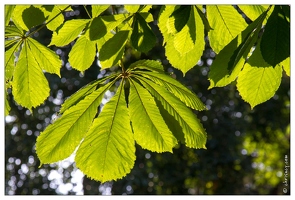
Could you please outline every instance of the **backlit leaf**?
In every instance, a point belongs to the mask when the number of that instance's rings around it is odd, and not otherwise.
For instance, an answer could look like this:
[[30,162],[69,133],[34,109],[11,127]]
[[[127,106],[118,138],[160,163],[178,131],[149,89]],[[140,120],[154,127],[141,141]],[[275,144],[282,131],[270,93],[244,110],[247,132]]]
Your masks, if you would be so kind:
[[60,75],[60,70],[62,63],[58,56],[55,52],[48,48],[44,46],[37,41],[32,38],[28,38],[28,43],[30,46],[30,48],[34,56],[34,57],[39,65],[39,67],[47,72],[57,74],[59,77]]
[[192,49],[183,54],[179,53],[179,52],[175,47],[175,38],[171,36],[167,39],[166,48],[165,46],[166,54],[167,58],[172,65],[174,67],[181,70],[184,74],[189,70],[195,66],[201,57],[203,53],[205,47],[204,34],[204,26],[201,18],[200,17],[198,12],[195,7],[191,7],[192,11],[190,12],[190,16],[186,26],[188,26],[190,30],[189,31],[191,37],[192,35],[192,40],[195,41],[194,44],[193,48],[187,46],[188,49]]
[[15,55],[14,55],[18,48],[20,43],[19,43],[15,45],[10,48],[9,50],[5,51],[5,79],[6,81],[11,79],[13,75],[15,66]]
[[102,111],[98,117],[94,120],[93,124],[87,134],[77,152],[75,159],[78,168],[89,177],[98,181],[104,182],[124,177],[128,173],[129,173],[134,165],[135,159],[135,145],[133,135],[129,121],[129,114],[124,97],[124,91],[122,81],[116,93],[106,105],[104,106]]
[[49,88],[47,80],[44,75],[42,71],[34,57],[34,55],[31,51],[28,42],[25,41],[17,62],[14,72],[13,77],[12,87],[13,87],[12,93],[16,102],[22,106],[27,108],[31,110],[33,106],[36,107],[42,103],[43,103],[45,99],[49,96]]
[[253,21],[255,21],[262,13],[268,9],[269,5],[238,5],[238,6],[243,12],[247,17]]
[[159,61],[151,60],[141,60],[137,61],[131,64],[127,70],[128,73],[131,70],[139,69],[143,69],[156,72],[160,72],[160,73],[164,72],[164,69],[162,65]]
[[172,149],[177,143],[177,141],[165,123],[159,111],[153,98],[150,93],[135,81],[130,80],[130,85],[129,104],[130,114],[135,141],[143,148],[151,151],[162,152],[168,151],[172,153]]
[[211,26],[213,30],[211,30],[208,34],[209,39],[210,41],[210,45],[214,51],[217,54],[231,41],[247,27],[247,24],[243,18],[232,5],[207,5],[206,8],[207,16],[209,23]]
[[283,68],[287,75],[290,77],[290,57],[287,58],[279,64],[282,66],[283,66]]
[[108,79],[115,78],[113,77],[118,76],[117,72],[116,74],[110,75],[108,76],[92,82],[79,89],[78,91],[73,94],[68,98],[67,98],[61,106],[61,108],[59,112],[61,114],[74,105],[75,105],[83,99],[88,95],[92,93],[93,91],[97,89],[97,87],[102,85]]
[[158,100],[160,101],[164,108],[171,115],[176,119],[182,128],[182,131],[184,135],[185,141],[186,146],[192,148],[205,148],[206,140],[206,133],[202,125],[193,112],[188,108],[177,98],[171,93],[164,88],[158,85],[147,79],[144,79],[138,76],[136,76],[147,90]]
[[205,105],[202,102],[194,93],[184,86],[179,82],[171,77],[162,73],[162,74],[144,71],[140,71],[136,73],[139,74],[145,77],[150,79],[154,82],[160,85],[165,87],[178,98],[188,106],[196,110],[202,110],[206,109]]
[[32,5],[16,5],[13,11],[12,15],[12,19],[14,23],[18,23],[16,24],[22,28],[22,29],[27,31],[31,28],[37,25],[40,25],[46,20],[43,12],[38,8]]
[[85,34],[78,38],[78,39],[72,48],[72,49],[69,54],[69,62],[73,68],[74,68],[80,71],[84,71],[89,68],[92,64],[95,58],[96,52],[96,43],[93,41],[88,40],[85,36]]
[[126,42],[127,42],[129,31],[120,31],[117,33],[102,46],[99,52],[99,58],[102,69],[109,68],[117,64],[120,59],[122,58],[125,47]]
[[[46,21],[49,22],[49,21],[51,22],[46,25],[49,30],[54,31],[62,24],[63,24],[64,20],[64,17],[62,13],[61,13],[62,11],[59,7],[55,5],[49,15]],[[50,21],[51,20],[53,21]]]
[[241,96],[244,100],[250,104],[252,109],[257,105],[266,101],[273,97],[280,85],[282,76],[282,66],[278,65],[274,67],[264,61],[259,47],[253,52],[253,55],[249,59],[248,63],[246,63],[243,69],[240,73],[237,82],[237,88],[239,91]]
[[92,10],[92,18],[94,18],[98,16],[107,9],[108,9],[110,5],[93,5],[91,6]]
[[9,24],[11,17],[12,14],[14,9],[15,5],[5,5],[5,26],[7,26]]
[[252,23],[240,34],[220,51],[220,52],[216,57],[213,63],[210,68],[209,77],[210,84],[209,89],[213,87],[221,87],[225,86],[229,84],[236,79],[244,65],[247,58],[251,49],[254,45],[257,40],[262,23],[266,16],[267,11],[258,18]]
[[81,19],[74,19],[72,20],[66,21],[58,32],[53,34],[52,37],[51,44],[50,42],[49,46],[53,45],[61,47],[64,46],[68,44],[78,37],[78,36],[82,31],[85,27],[89,20]]
[[80,143],[92,123],[92,121],[96,114],[99,106],[105,93],[114,82],[110,82],[104,86],[94,91],[74,106],[65,111],[61,117],[57,119],[54,123],[48,126],[40,135],[37,139],[36,148],[37,155],[40,160],[42,164],[53,163],[66,158],[69,157]]

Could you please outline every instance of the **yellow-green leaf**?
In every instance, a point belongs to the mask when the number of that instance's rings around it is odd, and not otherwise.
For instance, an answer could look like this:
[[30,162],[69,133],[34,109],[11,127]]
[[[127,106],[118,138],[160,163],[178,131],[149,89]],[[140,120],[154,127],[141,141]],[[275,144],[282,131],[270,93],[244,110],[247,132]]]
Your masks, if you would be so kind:
[[117,33],[102,46],[99,52],[99,58],[102,68],[102,69],[109,68],[117,64],[120,59],[122,58],[127,40],[128,39],[129,31],[120,31]]
[[106,85],[93,92],[87,96],[82,100],[74,106],[65,111],[61,117],[57,119],[54,123],[48,126],[40,135],[37,139],[36,147],[36,151],[39,159],[42,164],[53,163],[64,159],[68,157],[72,154],[83,138],[88,130],[97,112],[97,110],[105,93],[114,82],[111,82]]
[[78,37],[78,36],[82,31],[85,27],[89,20],[81,19],[74,19],[72,20],[66,21],[58,32],[58,33],[55,32],[53,33],[51,42],[49,45],[49,46],[53,45],[61,47],[66,45],[68,44]]
[[98,16],[107,9],[108,9],[110,5],[93,5],[91,6],[92,10],[92,18],[94,18]]
[[182,128],[182,133],[175,134],[180,141],[182,137],[185,138],[185,143],[187,147],[194,148],[205,148],[206,140],[206,133],[202,125],[193,112],[183,103],[170,92],[161,86],[158,85],[147,79],[144,79],[138,76],[136,76],[147,90],[159,101],[160,101],[166,111],[172,116],[176,119]]
[[71,50],[69,54],[69,62],[73,68],[74,68],[80,71],[84,71],[89,68],[92,64],[95,58],[96,52],[96,43],[93,41],[88,40],[85,35],[80,36],[78,39]]
[[125,100],[124,89],[122,82],[115,95],[111,99],[103,108],[99,116],[94,121],[77,152],[75,159],[78,168],[89,177],[98,181],[104,182],[121,178],[131,171],[135,161],[135,145],[133,135],[129,121],[129,114]]
[[49,88],[47,80],[44,75],[36,60],[35,60],[33,52],[32,53],[30,49],[27,41],[25,41],[15,68],[14,75],[13,73],[12,91],[15,101],[19,104],[31,110],[33,106],[36,107],[42,103],[43,103],[45,99],[49,96]]
[[44,46],[37,41],[32,38],[28,38],[27,44],[28,42],[30,49],[32,52],[34,56],[34,57],[39,65],[39,67],[49,73],[53,73],[58,75],[59,77],[60,75],[60,70],[62,63],[62,61],[61,61],[56,53],[50,49]]
[[207,16],[209,23],[211,26],[213,30],[212,30],[208,33],[210,44],[212,48],[217,54],[231,41],[247,27],[247,24],[243,18],[232,5],[207,5],[206,8]]
[[137,83],[136,81],[130,80],[130,88],[129,101],[130,117],[134,134],[135,141],[143,148],[151,151],[162,152],[168,151],[172,153],[172,149],[177,143],[176,139],[167,126],[161,115],[159,110],[155,103],[154,99],[149,92]]
[[269,64],[265,62],[261,54],[260,48],[258,44],[257,47],[239,75],[237,82],[237,88],[243,100],[244,100],[250,104],[252,109],[257,105],[266,101],[273,97],[280,85],[282,76],[282,67],[279,65],[273,67]]

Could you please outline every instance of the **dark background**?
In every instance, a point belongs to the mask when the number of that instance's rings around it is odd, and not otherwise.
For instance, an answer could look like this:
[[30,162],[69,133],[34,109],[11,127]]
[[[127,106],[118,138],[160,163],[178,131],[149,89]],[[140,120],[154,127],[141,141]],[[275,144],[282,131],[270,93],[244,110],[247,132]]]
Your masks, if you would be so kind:
[[[207,107],[208,111],[196,112],[208,134],[207,149],[190,149],[183,145],[177,146],[172,153],[154,153],[143,149],[137,145],[136,152],[137,159],[131,173],[122,179],[102,184],[84,177],[80,171],[76,169],[73,158],[62,163],[47,165],[38,168],[40,164],[35,152],[35,144],[37,136],[49,125],[59,109],[62,102],[81,87],[100,76],[107,74],[109,70],[100,71],[96,60],[88,70],[83,74],[71,68],[68,62],[68,54],[74,42],[63,48],[52,47],[63,61],[60,78],[56,75],[45,73],[51,88],[50,97],[40,106],[33,110],[33,114],[15,103],[10,90],[8,95],[11,108],[10,115],[5,118],[5,195],[47,194],[167,194],[283,194],[283,188],[290,189],[283,184],[285,177],[285,154],[290,164],[290,78],[283,72],[282,84],[273,98],[251,110],[250,105],[241,99],[234,83],[222,88],[207,89],[209,85],[208,76],[210,65],[215,56],[209,45],[208,41],[201,61],[183,77],[182,73],[172,67],[166,59],[164,49],[161,45],[163,40],[155,22],[150,24],[158,38],[157,45],[147,54],[141,54],[134,52],[128,45],[126,49],[125,66],[140,59],[160,59],[168,72],[173,72],[173,76],[195,92]],[[88,18],[83,6],[74,5],[72,12],[64,13],[65,19],[80,18]],[[49,45],[52,32],[44,28],[33,37],[45,45]],[[157,18],[160,6],[153,6],[150,12]],[[287,178],[290,185],[290,170]],[[117,10],[122,9],[118,5]]]

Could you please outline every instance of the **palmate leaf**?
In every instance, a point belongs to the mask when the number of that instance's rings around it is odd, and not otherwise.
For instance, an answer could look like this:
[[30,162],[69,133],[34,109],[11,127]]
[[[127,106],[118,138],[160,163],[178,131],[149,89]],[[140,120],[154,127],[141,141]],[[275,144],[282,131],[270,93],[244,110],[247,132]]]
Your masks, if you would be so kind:
[[89,20],[81,19],[76,19],[72,20],[66,21],[58,32],[58,33],[55,32],[53,33],[51,42],[49,45],[49,46],[53,45],[57,46],[62,47],[69,44],[71,42],[78,37],[78,36],[82,31],[85,27]]
[[258,44],[257,47],[239,75],[237,82],[237,88],[242,98],[243,99],[250,104],[252,109],[257,105],[264,102],[273,97],[280,85],[282,76],[282,67],[279,65],[273,67],[269,64],[265,62],[262,56],[261,51]]
[[137,83],[137,82],[130,79],[130,90],[129,101],[130,117],[134,134],[134,139],[142,148],[150,150],[150,151],[163,152],[167,151],[172,152],[172,148],[177,144],[177,141],[165,123],[157,107],[153,97],[149,94],[150,93]]
[[54,123],[48,126],[40,135],[37,139],[36,147],[36,151],[40,160],[42,164],[57,162],[57,161],[62,160],[68,157],[73,153],[75,149],[80,143],[92,123],[92,121],[96,114],[105,92],[107,91],[114,82],[113,81],[98,89],[94,91],[74,106],[71,107],[65,111],[61,117],[57,119]]
[[[261,40],[261,53],[265,61],[269,63],[270,65],[275,66],[290,56],[290,24],[284,17],[284,12],[282,6],[276,5],[278,6],[275,6],[273,11],[268,20],[265,26],[265,30],[263,36]],[[289,7],[289,4],[284,6]]]
[[244,30],[247,26],[247,24],[243,18],[232,5],[207,5],[206,8],[207,16],[209,23],[211,26],[213,30],[211,30],[208,34],[210,45],[214,51],[214,52],[218,54],[228,43]]
[[99,52],[99,58],[102,69],[109,68],[117,64],[120,59],[122,58],[125,47],[125,45],[127,41],[129,33],[129,31],[120,31],[117,33],[102,46]]
[[96,180],[103,182],[121,178],[131,171],[135,161],[135,144],[129,120],[129,115],[124,96],[123,81],[122,81],[115,95],[103,108],[99,116],[94,121],[77,152],[75,159],[78,168],[88,176]]
[[180,141],[184,136],[186,146],[192,148],[205,148],[206,140],[206,133],[201,124],[192,111],[188,108],[177,98],[171,93],[164,88],[158,85],[147,79],[134,75],[152,95],[159,101],[160,101],[166,111],[172,116],[176,119],[182,128],[182,133],[177,133]]
[[74,68],[80,71],[84,71],[90,67],[93,62],[95,58],[96,52],[96,43],[93,41],[88,40],[85,35],[81,35],[83,36],[80,36],[74,45],[72,49],[69,54],[69,62],[73,68]]
[[39,65],[39,67],[49,73],[53,73],[58,75],[59,77],[60,75],[60,70],[62,63],[58,56],[55,52],[44,46],[32,38],[27,38],[27,42],[29,45],[33,55]]
[[154,82],[165,87],[178,98],[188,106],[196,110],[202,110],[206,109],[205,105],[202,102],[195,94],[176,80],[172,78],[173,77],[163,74],[155,73],[143,71],[139,71],[136,73],[152,80]]
[[250,51],[253,46],[257,40],[262,23],[266,16],[267,10],[258,18],[252,23],[240,34],[220,51],[220,53],[216,57],[213,63],[210,68],[209,77],[210,85],[208,89],[215,87],[221,87],[225,86],[229,84],[236,79],[244,65]]
[[49,88],[47,80],[44,75],[41,69],[34,56],[34,52],[31,51],[28,41],[25,41],[16,65],[13,76],[12,88],[12,93],[16,102],[21,105],[31,110],[32,108],[37,106],[41,104],[49,95]]

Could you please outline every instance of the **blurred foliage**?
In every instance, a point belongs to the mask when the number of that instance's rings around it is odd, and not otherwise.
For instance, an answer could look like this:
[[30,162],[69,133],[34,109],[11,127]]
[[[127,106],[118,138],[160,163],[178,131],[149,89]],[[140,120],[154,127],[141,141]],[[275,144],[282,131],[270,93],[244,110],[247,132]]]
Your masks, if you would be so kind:
[[[242,100],[237,91],[234,84],[221,88],[207,89],[209,85],[208,76],[209,68],[216,55],[207,44],[201,61],[183,77],[181,72],[171,67],[165,57],[161,34],[154,24],[149,23],[157,37],[157,45],[149,52],[141,55],[130,48],[126,48],[125,53],[124,65],[126,66],[139,59],[157,59],[161,60],[167,71],[175,78],[194,91],[201,99],[207,107],[208,111],[196,112],[208,134],[207,150],[191,149],[181,145],[175,148],[173,153],[164,153],[160,154],[141,149],[140,145],[135,147],[137,159],[131,173],[124,178],[115,182],[108,182],[102,185],[83,176],[75,166],[72,158],[56,164],[45,165],[38,169],[40,164],[35,153],[35,146],[36,138],[55,117],[64,99],[89,82],[109,73],[117,68],[100,71],[96,60],[84,74],[72,69],[68,62],[68,54],[73,43],[63,48],[51,47],[62,59],[61,77],[45,73],[50,85],[51,93],[45,103],[33,110],[33,113],[15,104],[10,90],[8,93],[11,110],[10,115],[5,118],[5,194],[9,195],[16,194],[105,194],[209,194],[283,194],[285,167],[285,154],[290,160],[290,78],[284,75],[280,87],[273,98],[251,110],[250,106]],[[50,42],[51,31],[43,29],[33,36],[47,46]],[[82,6],[72,6],[73,10],[65,13],[65,19],[70,16],[85,17],[87,14]],[[159,10],[159,6],[153,6],[151,11],[156,20]]]

